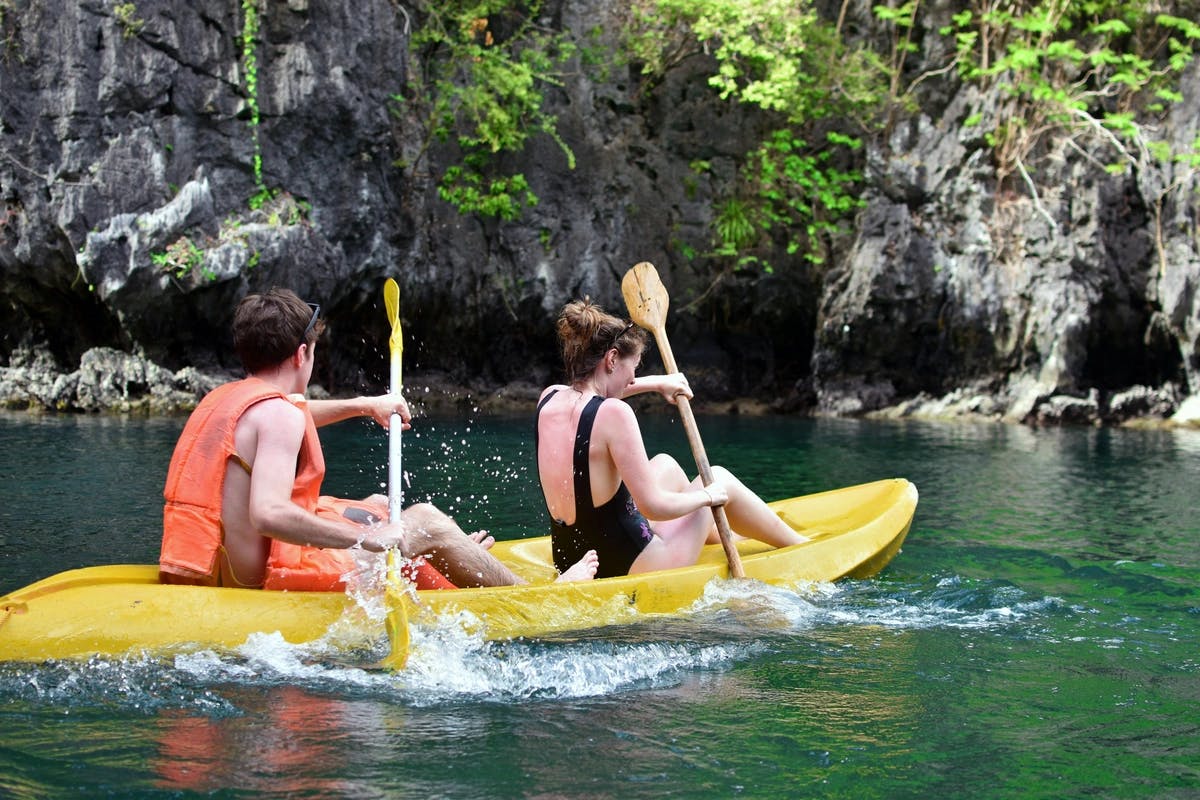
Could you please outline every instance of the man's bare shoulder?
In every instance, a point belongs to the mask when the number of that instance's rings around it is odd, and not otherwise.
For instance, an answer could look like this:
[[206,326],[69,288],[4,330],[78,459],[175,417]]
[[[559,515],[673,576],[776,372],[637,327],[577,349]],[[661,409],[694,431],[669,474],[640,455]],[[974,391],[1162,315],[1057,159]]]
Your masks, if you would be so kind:
[[272,397],[253,404],[242,416],[238,427],[245,425],[261,434],[268,434],[275,431],[282,433],[302,432],[305,425],[304,412],[292,402],[281,397]]

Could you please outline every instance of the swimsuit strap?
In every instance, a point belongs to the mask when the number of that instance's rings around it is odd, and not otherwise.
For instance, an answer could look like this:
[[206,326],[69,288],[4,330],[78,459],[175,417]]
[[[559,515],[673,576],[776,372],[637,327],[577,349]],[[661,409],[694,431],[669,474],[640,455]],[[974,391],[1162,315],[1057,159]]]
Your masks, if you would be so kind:
[[597,395],[589,400],[581,414],[576,432],[574,455],[574,480],[575,500],[578,520],[578,510],[582,508],[592,511],[596,510],[592,498],[590,482],[590,462],[589,455],[591,434],[595,418],[604,398]]
[[[558,389],[554,389],[547,394],[537,405],[535,413],[534,436],[535,447],[534,450],[534,475],[540,475],[540,468],[538,463],[539,445],[539,430],[540,414],[543,408],[554,395],[558,393]],[[543,497],[547,510],[548,515],[553,519],[553,515],[549,511],[548,499]]]
[[[576,433],[573,457],[573,471],[576,514],[576,522],[578,523],[581,510],[595,511],[591,495],[589,454],[590,437],[595,417],[604,398],[597,395],[592,397],[586,405],[581,414]],[[537,405],[535,416],[535,468],[537,460],[539,443],[538,424],[542,407],[559,391],[555,389],[547,394]]]
[[558,389],[554,389],[547,394],[537,405],[535,413],[534,438],[535,440],[535,467],[536,465],[539,442],[539,433],[538,431],[540,418],[540,414],[543,408],[548,402],[558,391]]

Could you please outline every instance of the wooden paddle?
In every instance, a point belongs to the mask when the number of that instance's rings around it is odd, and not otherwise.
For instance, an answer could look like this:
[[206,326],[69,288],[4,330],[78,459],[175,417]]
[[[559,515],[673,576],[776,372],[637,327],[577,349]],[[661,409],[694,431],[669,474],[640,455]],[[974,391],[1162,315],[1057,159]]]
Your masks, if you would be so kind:
[[[632,320],[640,326],[653,332],[667,373],[679,372],[664,327],[670,298],[654,266],[648,262],[640,262],[627,272],[622,281],[622,293]],[[688,398],[680,394],[676,399],[689,443],[705,486],[712,484],[714,479]],[[723,506],[713,506],[712,510],[731,574],[735,578],[745,577],[739,554],[732,540],[732,532]]]
[[[388,669],[402,669],[406,663],[409,647],[406,587],[396,568],[396,551],[390,548],[387,552],[387,587],[388,609],[386,627],[391,645],[389,655],[382,660],[381,666]],[[390,362],[389,391],[394,394],[402,390],[402,332],[399,317],[399,289],[395,280],[388,277],[384,289],[384,301],[391,332],[389,340]],[[389,523],[399,523],[402,504],[401,440],[402,422],[399,413],[393,413],[389,424],[388,501]]]

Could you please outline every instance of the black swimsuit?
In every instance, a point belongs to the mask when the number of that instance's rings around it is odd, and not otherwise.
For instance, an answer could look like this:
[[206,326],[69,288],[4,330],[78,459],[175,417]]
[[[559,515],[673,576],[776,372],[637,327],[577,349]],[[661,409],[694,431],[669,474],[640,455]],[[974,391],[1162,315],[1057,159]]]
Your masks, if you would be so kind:
[[[552,552],[555,566],[561,572],[580,560],[588,550],[596,550],[599,560],[599,567],[595,577],[602,578],[627,574],[635,559],[653,538],[648,520],[640,513],[623,481],[610,500],[598,508],[593,505],[590,481],[589,450],[591,433],[595,417],[604,398],[595,395],[586,405],[580,417],[576,434],[573,458],[573,470],[576,519],[572,526],[551,517]],[[539,403],[535,417],[535,460],[538,446],[537,422],[542,408],[557,391],[553,390]]]

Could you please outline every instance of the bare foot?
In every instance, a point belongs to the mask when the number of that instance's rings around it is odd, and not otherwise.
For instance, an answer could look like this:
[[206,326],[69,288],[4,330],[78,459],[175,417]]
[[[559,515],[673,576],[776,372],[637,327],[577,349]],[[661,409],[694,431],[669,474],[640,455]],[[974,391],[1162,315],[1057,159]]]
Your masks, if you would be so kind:
[[489,549],[495,544],[495,540],[486,530],[482,530],[467,534],[470,539],[481,546],[485,550]]
[[576,582],[592,580],[598,569],[598,556],[594,550],[589,550],[579,561],[560,574],[555,582]]

